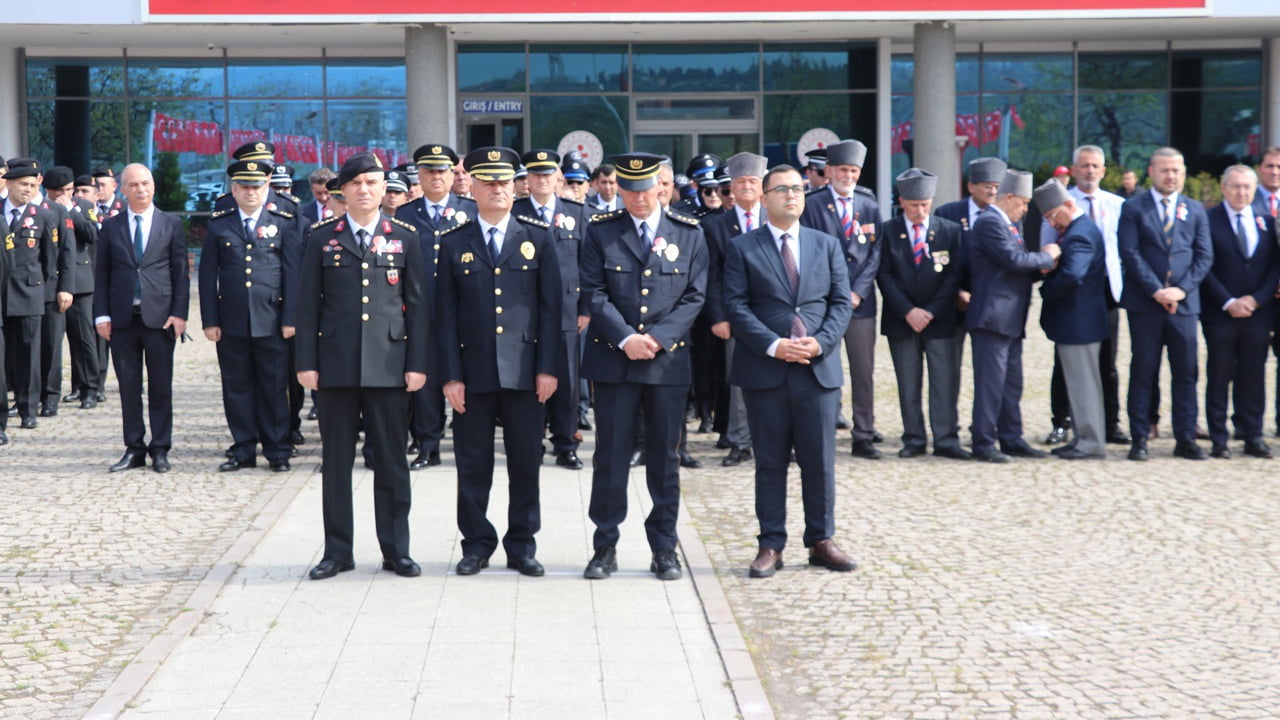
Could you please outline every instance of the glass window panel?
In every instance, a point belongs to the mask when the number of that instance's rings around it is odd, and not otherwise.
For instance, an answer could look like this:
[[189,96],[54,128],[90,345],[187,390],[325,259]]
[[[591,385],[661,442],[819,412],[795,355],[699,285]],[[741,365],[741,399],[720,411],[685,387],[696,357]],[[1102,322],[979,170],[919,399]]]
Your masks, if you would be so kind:
[[406,95],[406,87],[404,61],[398,57],[385,59],[329,59],[326,66],[327,92],[330,96],[363,97],[401,97]]
[[[966,53],[956,55],[956,81],[957,93],[974,92],[979,92],[979,55],[975,53]],[[893,93],[914,93],[914,61],[912,55],[893,55],[891,67],[891,85]]]
[[32,97],[73,96],[89,97],[120,96],[124,91],[124,73],[122,60],[60,58],[56,59],[31,59],[27,61],[27,94]]
[[165,211],[206,210],[212,209],[212,201],[223,190],[225,171],[225,119],[223,102],[217,101],[142,101],[131,103],[129,109],[129,133],[130,161],[146,163],[153,169],[156,185],[155,205]]
[[378,153],[391,167],[411,160],[404,151],[407,141],[407,122],[403,101],[366,101],[330,101],[328,106],[329,136],[322,150],[323,163],[335,168],[354,153],[367,151]]
[[868,43],[827,43],[819,44],[765,45],[764,50],[764,90],[851,89],[874,89],[877,81],[876,66],[877,58],[875,46]]
[[1069,164],[1074,125],[1072,95],[1068,93],[1020,93],[1016,94],[984,94],[978,120],[980,128],[986,128],[981,155],[1004,158],[1011,167],[1035,172],[1038,177],[1047,177],[1058,164]]
[[584,96],[534,96],[530,97],[531,147],[556,149],[563,136],[574,130],[588,130],[599,138],[605,156],[629,149],[628,101],[625,96],[590,95]]
[[1081,93],[1079,97],[1079,139],[1081,144],[1093,144],[1103,148],[1109,165],[1132,168],[1145,168],[1152,151],[1166,144],[1169,136],[1168,121],[1168,92],[1127,92],[1123,93]]
[[758,46],[744,44],[642,45],[634,47],[633,68],[635,91],[642,92],[754,91],[759,89],[759,59]]
[[125,144],[125,104],[121,102],[73,100],[30,100],[28,104],[28,145],[31,156],[47,164],[68,165],[78,174],[84,174],[101,164],[121,168],[127,159]]
[[740,119],[751,119],[755,117],[755,100],[748,98],[673,99],[647,99],[636,98],[636,120]]
[[145,59],[130,59],[128,71],[129,94],[136,97],[204,97],[221,96],[225,94],[225,87],[222,60],[174,59],[155,60]]
[[1164,89],[1167,85],[1168,56],[1164,53],[1154,54],[1115,53],[1111,54],[1080,54],[1078,68],[1079,88],[1083,90]]
[[724,134],[719,133],[715,134],[698,134],[698,153],[710,153],[726,159],[740,152],[747,152],[756,153],[759,149],[759,136],[755,133],[730,133]]
[[626,90],[627,66],[627,54],[625,46],[603,45],[566,45],[546,46],[532,45],[529,56],[530,90],[534,92],[617,92]]
[[229,94],[233,97],[320,97],[323,93],[322,68],[319,60],[311,61],[275,60],[235,60],[228,65],[228,80]]
[[1261,55],[1255,51],[1233,52],[1219,51],[1215,52],[1174,52],[1172,63],[1172,83],[1174,88],[1231,87],[1250,87],[1261,85]]
[[250,141],[248,133],[260,134],[276,146],[275,162],[288,164],[293,170],[295,182],[292,194],[310,197],[310,190],[305,177],[320,165],[323,142],[324,119],[322,102],[318,100],[262,101],[248,101],[232,100],[229,104],[229,125],[232,130],[228,145],[229,150],[233,150],[240,144],[239,140]]
[[[872,93],[840,93],[836,94],[772,94],[764,96],[763,149],[771,165],[782,163],[793,164],[800,162],[796,156],[796,143],[806,131],[819,127],[829,129],[842,139],[859,138],[872,147],[875,137],[875,118],[876,96]],[[874,177],[874,153],[868,155],[867,165],[863,171],[863,177],[869,181]]]
[[1190,175],[1204,171],[1216,176],[1228,166],[1238,162],[1252,162],[1257,160],[1261,112],[1261,93],[1257,90],[1235,91],[1174,92],[1171,98],[1172,117],[1179,118],[1171,130],[1171,144],[1183,151]]
[[522,92],[526,90],[526,66],[524,44],[498,45],[485,45],[459,45],[457,55],[459,92],[488,92],[511,91]]
[[637,134],[633,150],[640,152],[646,152],[664,155],[673,159],[674,167],[682,167],[678,164],[692,157],[693,153],[693,138],[691,134],[682,133],[678,134]]
[[982,69],[983,92],[1045,91],[1072,89],[1072,58],[1070,54],[1000,54],[990,53],[983,56]]

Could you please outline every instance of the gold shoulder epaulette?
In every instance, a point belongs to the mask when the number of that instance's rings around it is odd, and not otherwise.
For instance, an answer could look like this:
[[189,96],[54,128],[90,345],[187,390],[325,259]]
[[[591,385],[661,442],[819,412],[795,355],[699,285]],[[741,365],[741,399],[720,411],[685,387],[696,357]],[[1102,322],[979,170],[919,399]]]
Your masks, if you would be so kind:
[[334,216],[314,223],[309,228],[313,230],[334,222],[340,218],[338,216]]
[[438,232],[438,236],[443,236],[451,233],[466,226],[470,223],[463,223],[454,225],[444,230]]
[[621,216],[626,212],[625,209],[620,209],[605,213],[600,213],[591,215],[588,222],[601,222],[611,220]]
[[291,212],[277,208],[274,208],[269,211],[274,214],[291,220],[294,216]]
[[669,219],[686,224],[693,227],[699,226],[699,220],[690,216],[685,215],[669,210],[668,210],[666,214]]
[[216,211],[211,215],[211,219],[219,218],[220,217],[225,216],[236,211],[237,207],[232,207]]
[[416,234],[418,232],[416,226],[392,216],[388,216],[388,218],[391,222],[404,228]]
[[516,218],[522,223],[546,229],[546,228],[550,228],[550,224],[535,218],[523,215],[517,215]]

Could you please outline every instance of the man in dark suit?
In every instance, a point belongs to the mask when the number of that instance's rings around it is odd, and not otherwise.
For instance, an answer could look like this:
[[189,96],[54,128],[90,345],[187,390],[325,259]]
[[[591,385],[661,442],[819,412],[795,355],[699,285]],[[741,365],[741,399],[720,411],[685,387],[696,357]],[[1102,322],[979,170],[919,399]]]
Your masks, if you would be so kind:
[[[172,377],[175,340],[185,334],[189,302],[189,275],[186,241],[180,219],[158,210],[153,203],[155,184],[150,170],[141,164],[131,164],[120,174],[128,208],[103,222],[95,268],[94,315],[98,334],[113,343],[111,353],[119,387],[126,451],[108,471],[115,472],[144,466],[149,452],[154,472],[169,472],[168,452],[172,443]],[[144,364],[148,380],[148,406],[152,435],[149,445],[145,441],[146,428],[142,404],[142,381]]]
[[[546,403],[547,418],[556,465],[576,470],[584,466],[576,453],[579,446],[577,431],[580,369],[579,334],[589,323],[589,311],[581,297],[579,277],[579,244],[585,228],[584,206],[574,201],[557,198],[555,194],[560,157],[556,152],[544,149],[527,152],[521,158],[526,169],[530,196],[513,202],[511,211],[514,215],[536,219],[549,225],[548,231],[554,241],[556,257],[559,263],[561,298],[560,330],[557,339],[562,348],[556,373],[559,387]],[[543,329],[543,338],[551,334]]]
[[852,571],[857,563],[834,543],[835,455],[835,418],[843,373],[839,361],[839,344],[852,311],[844,246],[835,236],[800,225],[806,199],[801,174],[789,165],[779,165],[764,175],[763,184],[768,224],[731,240],[724,268],[725,306],[737,340],[731,371],[731,383],[741,386],[756,447],[755,508],[760,527],[758,554],[748,570],[751,577],[770,577],[783,566],[782,554],[786,541],[787,470],[793,450],[800,469],[805,522],[803,545],[809,549],[809,564],[837,571]]
[[980,460],[999,463],[1008,462],[1011,455],[1030,458],[1044,458],[1046,453],[1030,447],[1022,437],[1022,424],[1019,404],[1022,392],[1022,348],[1032,283],[1041,273],[1052,269],[1061,252],[1057,245],[1051,245],[1039,252],[1029,252],[1015,224],[1024,216],[1032,194],[1032,175],[1028,172],[1008,170],[1001,184],[996,201],[981,213],[971,232],[969,245],[966,249],[972,281],[972,300],[966,315],[966,324],[973,339],[974,399],[971,430],[973,455]]
[[[8,384],[6,366],[5,338],[6,332],[3,308],[0,307],[0,446],[7,445],[9,441],[7,429],[9,405],[8,398]],[[6,233],[3,244],[0,248],[0,306],[4,303],[3,295],[7,293],[7,288],[16,252],[16,244],[15,239]]]
[[910,458],[925,454],[927,438],[921,405],[923,367],[927,358],[929,382],[929,416],[934,438],[934,455],[959,460],[971,460],[971,454],[959,445],[958,427],[954,365],[956,336],[956,296],[959,286],[959,267],[955,260],[960,243],[960,225],[929,213],[938,181],[935,175],[913,167],[898,176],[896,182],[902,214],[885,222],[878,282],[884,303],[880,332],[887,337],[896,376],[904,430],[899,457]]
[[585,203],[593,213],[612,212],[622,208],[622,203],[617,194],[618,188],[615,165],[605,162],[593,169],[589,177],[592,190],[588,195]]
[[1257,185],[1256,172],[1246,165],[1234,165],[1226,169],[1221,180],[1224,202],[1207,212],[1213,248],[1213,265],[1201,284],[1204,302],[1201,318],[1207,349],[1205,407],[1214,458],[1229,458],[1227,420],[1228,388],[1232,388],[1233,421],[1237,435],[1244,439],[1244,454],[1267,459],[1273,456],[1263,437],[1265,365],[1274,312],[1274,296],[1280,280],[1280,254],[1275,233],[1276,221],[1268,214],[1259,214],[1253,201]]
[[[1256,169],[1257,177],[1257,188],[1252,203],[1254,216],[1270,216],[1273,221],[1280,222],[1280,146],[1274,146],[1264,149]],[[1280,359],[1280,314],[1273,311],[1272,316],[1277,319],[1277,326],[1273,327],[1271,346],[1272,351],[1276,357]],[[1276,374],[1277,380],[1275,402],[1276,435],[1280,437],[1280,364],[1278,364]]]
[[1056,343],[1055,356],[1064,380],[1075,432],[1073,442],[1053,451],[1061,459],[1106,458],[1106,431],[1100,349],[1110,332],[1107,305],[1107,268],[1105,242],[1097,223],[1078,206],[1074,197],[1058,180],[1052,178],[1035,190],[1034,198],[1046,226],[1053,229],[1053,236],[1061,254],[1055,269],[1045,277],[1040,289],[1043,300],[1040,323],[1049,339]]
[[303,218],[311,224],[325,219],[330,216],[327,206],[328,194],[327,183],[335,177],[335,173],[327,167],[320,167],[310,173],[308,178],[313,198],[312,202],[301,204],[300,213]]
[[298,381],[307,389],[318,390],[323,458],[323,510],[326,543],[323,558],[308,574],[317,581],[354,568],[351,476],[359,421],[363,420],[366,442],[374,454],[374,513],[383,569],[408,577],[420,575],[420,567],[409,555],[408,515],[411,503],[409,472],[403,442],[407,432],[408,392],[417,391],[426,381],[428,348],[424,268],[416,228],[379,212],[386,178],[381,161],[371,153],[358,153],[344,162],[336,179],[347,204],[347,213],[313,225],[305,246],[298,298],[296,345]]
[[842,241],[847,262],[853,314],[845,334],[844,343],[850,366],[852,417],[852,455],[868,459],[877,459],[882,454],[872,444],[876,435],[874,419],[874,351],[876,335],[876,310],[875,281],[879,268],[881,249],[879,208],[873,199],[855,192],[867,151],[866,146],[857,140],[848,140],[827,146],[826,186],[809,192],[800,221],[803,225],[837,237]]
[[1182,154],[1175,149],[1166,147],[1154,151],[1147,171],[1153,187],[1130,198],[1122,207],[1118,236],[1125,276],[1121,304],[1127,311],[1132,353],[1127,404],[1132,442],[1129,459],[1140,461],[1148,459],[1147,443],[1153,382],[1159,369],[1161,350],[1167,346],[1172,374],[1171,393],[1176,456],[1200,461],[1206,457],[1194,440],[1197,411],[1196,385],[1198,372],[1196,328],[1200,308],[1199,287],[1213,264],[1213,250],[1206,216],[1202,204],[1181,194],[1187,173]]
[[[98,233],[96,215],[91,202],[73,197],[74,172],[69,168],[55,165],[43,176],[46,195],[45,206],[65,210],[61,227],[55,314],[61,314],[70,352],[71,368],[71,391],[63,399],[69,403],[79,399],[82,410],[96,407],[96,395],[100,392],[96,340],[93,324],[92,298],[93,294],[93,259]],[[44,403],[56,411],[62,384],[62,362],[61,343],[58,338],[48,337],[42,345],[42,371],[46,379]]]
[[216,344],[226,419],[234,441],[231,455],[218,469],[224,472],[255,466],[258,442],[273,472],[289,471],[290,445],[288,340],[295,336],[298,271],[302,242],[296,218],[284,209],[267,210],[269,164],[259,161],[237,161],[227,169],[237,207],[214,212],[208,226],[199,268],[202,317],[205,337]]
[[[399,207],[396,217],[417,229],[425,271],[427,313],[434,338],[440,242],[440,234],[475,219],[476,205],[473,200],[459,197],[451,193],[458,156],[451,147],[438,143],[428,143],[417,148],[413,153],[423,197]],[[410,454],[417,454],[410,464],[411,471],[441,464],[439,448],[445,425],[445,407],[439,372],[434,371],[435,353],[431,353],[426,383],[422,389],[410,394]]]
[[679,505],[679,467],[677,455],[691,373],[688,333],[704,302],[708,258],[703,234],[696,220],[661,208],[656,181],[662,156],[643,152],[613,156],[625,210],[598,216],[589,223],[582,244],[580,273],[591,316],[581,374],[595,383],[597,434],[589,515],[596,527],[593,542],[595,551],[584,572],[586,579],[605,579],[617,568],[616,545],[627,508],[629,462],[636,436],[637,407],[646,430],[646,478],[653,506],[644,526],[653,557],[650,568],[660,580],[673,580],[683,575],[675,550],[678,540],[675,528]]
[[37,428],[37,415],[45,382],[41,366],[41,330],[48,303],[52,300],[58,278],[57,265],[59,258],[59,215],[40,206],[40,170],[37,162],[30,158],[15,158],[8,161],[8,169],[4,176],[8,196],[3,203],[3,220],[6,236],[14,242],[13,265],[9,281],[5,286],[4,307],[7,357],[21,429]]
[[548,231],[551,227],[536,218],[512,215],[514,169],[521,156],[506,147],[483,147],[469,152],[462,163],[472,178],[472,192],[478,206],[478,218],[442,234],[437,295],[439,371],[445,397],[454,410],[454,447],[458,480],[457,516],[463,555],[456,568],[458,575],[474,575],[487,566],[499,540],[495,528],[486,517],[494,470],[494,437],[500,423],[506,455],[509,497],[507,531],[502,540],[508,567],[528,576],[542,576],[545,570],[537,559],[535,535],[540,528],[539,476],[546,401],[557,391],[561,334],[561,286],[555,243]]

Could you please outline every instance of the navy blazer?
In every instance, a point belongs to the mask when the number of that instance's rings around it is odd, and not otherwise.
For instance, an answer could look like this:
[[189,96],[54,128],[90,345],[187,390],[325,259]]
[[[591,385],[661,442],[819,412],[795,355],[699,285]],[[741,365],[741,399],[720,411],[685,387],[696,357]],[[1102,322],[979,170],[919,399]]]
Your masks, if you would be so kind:
[[[577,317],[590,315],[582,296],[579,274],[580,241],[585,230],[586,214],[582,203],[556,197],[554,205],[554,216],[549,219],[550,227],[548,231],[555,245],[555,250],[559,265],[561,296],[560,331],[565,332],[577,332]],[[541,221],[530,197],[514,200],[511,213]]]
[[[743,234],[736,210],[730,210],[708,218],[703,223],[709,254],[709,265],[707,287],[707,298],[702,315],[713,325],[728,320],[724,299],[723,270],[729,244],[733,238]],[[760,217],[764,210],[763,203],[758,203],[753,220],[757,229],[763,226]]]
[[838,348],[852,314],[846,263],[840,241],[834,236],[802,226],[798,237],[800,278],[797,292],[793,293],[782,263],[781,255],[769,227],[764,226],[730,241],[724,269],[725,305],[736,342],[729,383],[747,389],[766,389],[780,386],[786,379],[789,363],[767,355],[768,347],[779,338],[788,338],[793,317],[799,315],[809,335],[817,340],[822,350],[809,366],[819,384],[827,388],[839,388],[844,380]]
[[1177,286],[1186,293],[1186,298],[1178,304],[1177,314],[1194,315],[1200,312],[1199,287],[1213,263],[1213,250],[1206,213],[1200,202],[1179,193],[1172,238],[1169,242],[1165,240],[1160,212],[1150,192],[1144,190],[1126,201],[1122,207],[1118,232],[1118,241],[1124,274],[1124,286],[1120,305],[1130,312],[1165,313],[1165,309],[1151,297],[1161,288]]
[[884,235],[878,282],[884,303],[881,321],[881,334],[893,338],[906,338],[915,334],[905,319],[908,312],[917,307],[927,310],[934,316],[921,335],[926,338],[953,337],[956,329],[958,312],[955,301],[960,282],[960,269],[956,259],[959,251],[961,228],[959,224],[934,215],[930,219],[926,237],[927,247],[926,256],[918,266],[914,259],[912,231],[903,215],[899,215],[884,223]]
[[971,231],[968,255],[972,285],[972,298],[965,319],[968,330],[980,329],[1013,338],[1024,337],[1032,284],[1042,270],[1053,267],[1053,261],[1047,252],[1030,252],[1014,233],[1014,229],[994,207],[989,207],[980,214]]
[[209,223],[198,269],[202,320],[204,328],[219,327],[224,335],[235,337],[263,337],[279,335],[282,326],[296,326],[295,310],[303,243],[296,218],[288,211],[263,209],[260,213],[253,237],[246,237],[237,207],[215,212]]
[[1104,239],[1095,222],[1086,215],[1081,214],[1073,220],[1057,241],[1062,253],[1056,268],[1044,278],[1040,291],[1043,300],[1040,323],[1049,339],[1061,344],[1085,344],[1104,341],[1109,335],[1108,294]]
[[853,193],[854,229],[852,238],[846,240],[841,226],[840,211],[828,186],[806,193],[805,209],[799,221],[802,225],[831,235],[841,240],[847,264],[850,289],[861,297],[861,303],[853,312],[853,319],[875,318],[876,313],[875,281],[879,270],[881,248],[881,216],[873,196],[857,192]]
[[134,320],[133,307],[135,281],[141,284],[141,322],[148,328],[161,328],[170,316],[187,319],[189,305],[189,273],[186,242],[181,219],[155,209],[141,265],[136,260],[128,213],[124,210],[104,220],[99,238],[95,270],[94,317],[110,316],[113,329],[129,327]]
[[[1201,321],[1206,324],[1237,322],[1253,324],[1269,329],[1273,321],[1275,308],[1274,295],[1280,282],[1280,250],[1277,246],[1276,221],[1268,214],[1259,214],[1255,204],[1254,222],[1260,222],[1257,246],[1251,256],[1246,257],[1237,239],[1234,227],[1234,216],[1224,202],[1207,212],[1213,249],[1213,263],[1201,286],[1204,302],[1201,309]],[[1249,318],[1233,319],[1222,307],[1228,299],[1246,296],[1253,296],[1259,307]]]

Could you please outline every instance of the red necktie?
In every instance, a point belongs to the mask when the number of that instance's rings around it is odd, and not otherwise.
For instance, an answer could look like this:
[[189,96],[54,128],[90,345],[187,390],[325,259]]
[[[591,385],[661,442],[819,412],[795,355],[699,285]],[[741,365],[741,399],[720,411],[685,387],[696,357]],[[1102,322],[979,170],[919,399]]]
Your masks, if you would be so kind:
[[1269,199],[1269,206],[1270,213],[1273,218],[1277,217],[1280,210],[1278,207],[1277,194],[1272,194]]
[[913,252],[915,265],[919,266],[922,262],[924,255],[925,245],[923,231],[923,226],[917,223],[912,225],[914,229]]
[[841,197],[842,211],[841,219],[844,236],[847,241],[853,238],[853,215],[851,207],[852,199]]

